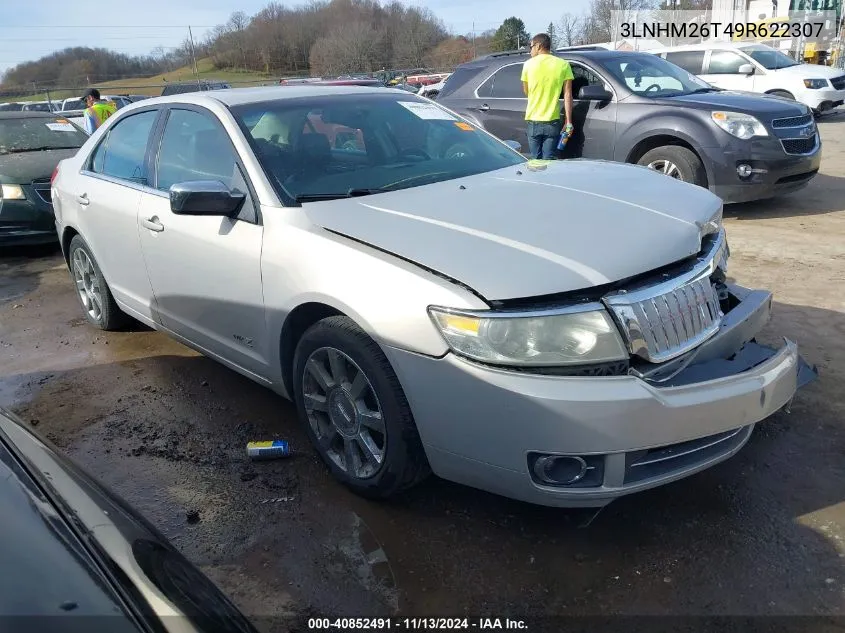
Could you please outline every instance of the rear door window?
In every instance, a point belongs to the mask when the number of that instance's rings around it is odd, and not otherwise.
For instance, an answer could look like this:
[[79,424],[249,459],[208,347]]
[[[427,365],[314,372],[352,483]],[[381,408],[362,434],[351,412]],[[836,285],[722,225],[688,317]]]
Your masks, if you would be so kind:
[[109,131],[106,138],[102,140],[93,153],[90,170],[95,173],[142,184],[147,184],[147,176],[144,162],[151,131],[158,115],[158,110],[151,110],[129,116],[116,123]]
[[491,97],[495,98],[515,98],[524,99],[526,98],[522,88],[521,78],[523,65],[521,63],[506,66],[497,71],[493,78],[492,91]]
[[677,51],[666,53],[666,60],[682,68],[691,74],[698,75],[702,74],[704,55],[704,51]]

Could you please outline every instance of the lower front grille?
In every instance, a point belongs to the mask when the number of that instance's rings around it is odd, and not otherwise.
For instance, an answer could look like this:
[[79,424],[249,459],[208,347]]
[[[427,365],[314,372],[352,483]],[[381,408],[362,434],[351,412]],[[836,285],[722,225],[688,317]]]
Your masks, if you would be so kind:
[[783,184],[799,182],[803,181],[808,180],[813,177],[818,173],[818,169],[816,169],[811,171],[792,175],[790,176],[783,177],[777,180],[775,184]]
[[685,470],[728,453],[742,445],[748,438],[753,428],[753,424],[740,428],[693,440],[647,450],[627,453],[624,484],[628,485]]
[[807,154],[811,153],[816,149],[817,141],[817,135],[815,134],[808,138],[799,139],[795,138],[791,139],[782,139],[781,142],[786,153],[791,154]]

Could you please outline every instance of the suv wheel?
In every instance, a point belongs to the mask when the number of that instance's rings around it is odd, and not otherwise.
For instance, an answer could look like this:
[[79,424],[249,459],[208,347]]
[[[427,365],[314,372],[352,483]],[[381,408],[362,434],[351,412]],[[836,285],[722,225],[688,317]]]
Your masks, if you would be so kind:
[[669,145],[656,148],[647,152],[639,159],[638,164],[649,167],[670,177],[701,186],[706,186],[707,179],[703,163],[695,153],[685,147]]
[[347,316],[333,316],[320,321],[307,330],[297,345],[294,361],[294,395],[299,415],[314,446],[335,477],[356,493],[373,498],[386,498],[417,483],[428,474],[429,468],[411,411],[395,373],[378,345]]
[[101,271],[88,246],[80,235],[75,235],[70,243],[69,253],[70,272],[76,287],[78,298],[89,323],[105,331],[120,329],[127,322],[127,317],[119,308],[116,303]]

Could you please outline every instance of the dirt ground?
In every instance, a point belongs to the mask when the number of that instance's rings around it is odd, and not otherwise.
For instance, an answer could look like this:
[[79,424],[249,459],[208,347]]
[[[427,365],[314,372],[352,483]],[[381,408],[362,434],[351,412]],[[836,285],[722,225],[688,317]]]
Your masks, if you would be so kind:
[[[820,122],[825,146],[821,172],[806,190],[780,199],[726,208],[732,275],[744,285],[773,289],[776,302],[767,337],[785,336],[798,342],[806,359],[819,367],[820,377],[796,397],[790,414],[779,413],[760,427],[740,455],[695,477],[612,503],[585,529],[583,512],[533,507],[434,479],[394,503],[369,502],[354,496],[331,480],[297,424],[292,404],[155,332],[139,327],[127,332],[101,333],[85,324],[62,259],[56,251],[16,250],[0,255],[0,404],[18,412],[40,432],[137,506],[193,561],[201,566],[263,630],[305,630],[305,616],[448,615],[614,615],[845,616],[845,208],[845,112]],[[247,440],[287,438],[298,454],[287,460],[252,464],[244,454]],[[802,631],[831,630],[821,620],[801,620]],[[199,512],[199,522],[187,523],[189,511]]]

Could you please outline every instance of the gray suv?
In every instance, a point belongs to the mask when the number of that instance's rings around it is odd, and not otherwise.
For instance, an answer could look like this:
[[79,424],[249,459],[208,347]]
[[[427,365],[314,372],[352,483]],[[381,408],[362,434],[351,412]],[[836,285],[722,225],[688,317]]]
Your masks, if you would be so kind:
[[[639,164],[707,188],[729,203],[772,197],[805,187],[818,171],[821,159],[821,142],[810,109],[796,102],[776,97],[724,91],[710,85],[671,63],[648,53],[580,49],[555,53],[570,62],[575,79],[573,83],[575,132],[560,158],[592,158]],[[502,139],[517,141],[528,147],[524,116],[526,104],[520,78],[526,52],[493,54],[459,66],[446,82],[437,101]]]

